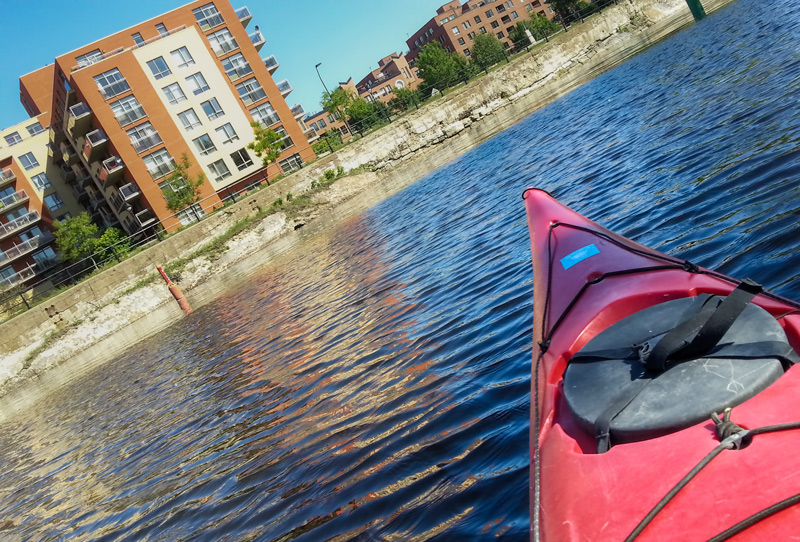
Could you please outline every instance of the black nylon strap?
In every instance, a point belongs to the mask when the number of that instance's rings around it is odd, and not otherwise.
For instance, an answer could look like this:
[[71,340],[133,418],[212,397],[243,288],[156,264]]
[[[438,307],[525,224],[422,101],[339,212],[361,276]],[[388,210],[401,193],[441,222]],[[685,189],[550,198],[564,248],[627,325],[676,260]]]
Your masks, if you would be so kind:
[[663,373],[666,368],[667,359],[672,355],[686,346],[690,337],[694,336],[708,320],[716,308],[717,298],[710,297],[706,299],[697,313],[679,324],[665,335],[656,345],[644,361],[645,369],[651,373]]
[[630,382],[617,396],[612,402],[595,421],[594,427],[598,454],[604,453],[609,450],[611,446],[610,435],[610,428],[613,421],[639,394],[653,380],[645,375],[644,375]]

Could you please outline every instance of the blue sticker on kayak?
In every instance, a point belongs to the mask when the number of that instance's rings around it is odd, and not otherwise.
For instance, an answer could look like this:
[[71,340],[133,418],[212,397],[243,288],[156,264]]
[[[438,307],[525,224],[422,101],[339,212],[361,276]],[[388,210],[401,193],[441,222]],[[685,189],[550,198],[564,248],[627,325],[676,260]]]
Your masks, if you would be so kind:
[[599,253],[599,249],[593,244],[589,245],[577,250],[566,256],[560,260],[565,270],[566,270],[586,259]]

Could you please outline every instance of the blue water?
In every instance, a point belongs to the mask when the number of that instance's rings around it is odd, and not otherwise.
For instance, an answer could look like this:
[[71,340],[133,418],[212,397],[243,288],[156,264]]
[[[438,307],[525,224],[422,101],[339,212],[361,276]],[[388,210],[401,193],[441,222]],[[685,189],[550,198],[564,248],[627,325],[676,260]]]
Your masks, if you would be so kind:
[[394,197],[320,237],[195,314],[49,398],[24,416],[0,425],[0,540],[288,541],[333,540],[527,540],[532,276],[521,191],[537,185],[600,223],[638,241],[738,277],[750,276],[787,297],[800,298],[800,192],[800,47],[800,13],[789,0],[739,1],[545,108]]

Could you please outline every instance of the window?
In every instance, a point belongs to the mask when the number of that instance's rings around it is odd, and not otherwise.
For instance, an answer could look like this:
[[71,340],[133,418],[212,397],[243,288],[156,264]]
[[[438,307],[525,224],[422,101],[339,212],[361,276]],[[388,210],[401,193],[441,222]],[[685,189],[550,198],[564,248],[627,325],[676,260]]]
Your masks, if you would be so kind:
[[44,197],[44,201],[48,208],[51,212],[55,211],[63,207],[64,205],[63,201],[57,193],[53,193]]
[[156,29],[159,33],[159,35],[163,37],[169,35],[169,33],[166,27],[163,23],[160,23],[156,24]]
[[481,23],[481,19],[480,16],[476,16],[475,15],[474,20],[476,24],[480,24]]
[[18,132],[14,132],[5,136],[5,140],[8,145],[12,146],[22,141],[22,139]]
[[215,177],[215,181],[220,181],[232,175],[230,171],[224,161],[221,159],[213,163],[208,166],[211,171]]
[[479,30],[480,33],[486,33],[486,31],[485,27],[480,27]]
[[525,6],[527,11],[530,12],[531,12],[533,8],[532,7],[531,5],[527,5]]
[[225,114],[221,107],[216,98],[213,98],[201,104],[201,106],[203,109],[209,120],[213,120]]
[[209,89],[209,87],[202,73],[198,72],[186,78],[186,81],[189,88],[193,93],[193,94],[197,95]]
[[505,2],[505,6],[509,8],[513,7],[513,1],[511,0],[509,0]]
[[147,62],[147,64],[154,76],[156,80],[171,74],[170,70],[163,58],[160,56],[156,58]]
[[462,26],[466,30],[470,28],[471,28],[471,23],[469,21],[465,21]]
[[405,86],[405,84],[403,80],[402,79],[398,79],[395,83],[395,86],[399,89],[404,88]]
[[288,173],[294,171],[303,167],[303,161],[299,154],[294,154],[289,157],[279,162],[280,167],[284,173]]
[[253,166],[253,162],[248,152],[243,148],[231,154],[231,158],[233,159],[234,163],[239,171],[241,171],[249,167]]
[[44,190],[51,187],[51,183],[45,174],[41,173],[36,175],[32,177],[33,184],[40,190]]
[[164,93],[170,104],[177,104],[187,99],[181,88],[177,82],[163,88],[162,90]]
[[94,77],[100,91],[106,99],[113,97],[129,90],[130,88],[126,80],[117,68],[115,68]]
[[44,237],[43,233],[39,226],[35,226],[19,234],[20,240],[25,241],[31,240],[37,237]]
[[325,123],[324,119],[319,119],[319,121],[318,122],[321,129],[322,129],[327,127],[326,121]]
[[141,153],[162,143],[162,140],[149,121],[127,131],[129,137],[132,145],[137,152],[137,153]]
[[494,29],[498,28],[500,25],[498,21],[492,21],[491,26]]
[[486,17],[489,18],[493,17],[494,15],[493,11],[490,9],[485,12]]
[[133,95],[131,95],[110,104],[113,113],[120,124],[123,127],[136,121],[146,116],[144,110]]
[[268,127],[277,123],[281,120],[280,119],[270,104],[267,102],[249,111],[255,120],[261,123],[264,127]]
[[216,55],[219,56],[232,51],[238,48],[238,44],[232,36],[227,28],[211,34],[207,36],[211,46]]
[[455,27],[452,27],[452,31],[454,35],[458,35],[460,32],[457,26],[453,26]]
[[330,114],[327,117],[328,122],[331,123],[335,122],[334,116]]
[[516,11],[512,11],[511,14],[512,19],[518,19],[519,17]]
[[239,139],[234,129],[230,123],[228,123],[216,129],[216,132],[221,140],[225,144],[232,142]]
[[317,123],[312,123],[308,126],[315,131],[318,131],[319,127],[318,129]]
[[224,20],[213,3],[209,3],[201,7],[194,9],[193,13],[200,27],[205,30],[209,29],[224,23]]
[[196,114],[192,107],[190,109],[178,114],[178,117],[181,121],[183,125],[186,130],[191,130],[198,127],[202,124],[199,118]]
[[26,128],[30,135],[32,136],[42,132],[43,128],[39,122],[35,122],[35,123],[28,126]]
[[179,69],[192,65],[195,63],[191,55],[186,47],[182,47],[178,49],[171,52],[172,59],[176,64]]
[[143,160],[154,180],[156,180],[172,172],[175,168],[175,162],[166,149],[161,149],[143,158]]
[[502,13],[506,11],[506,8],[502,5],[498,5],[496,6],[496,10],[498,13]]
[[102,59],[103,55],[100,49],[96,49],[88,53],[76,57],[76,62],[79,67],[84,67],[94,63]]
[[236,85],[236,88],[242,101],[247,105],[254,103],[266,97],[266,93],[255,78],[252,78]]
[[458,43],[463,46],[464,46],[466,42],[465,42],[464,38],[458,38]]
[[468,35],[469,38],[473,41],[474,41],[476,34],[475,32],[470,32]]
[[238,53],[223,60],[222,65],[229,77],[232,81],[248,74],[252,73],[252,69],[241,53]]
[[52,247],[47,247],[42,250],[36,252],[31,255],[35,262],[39,266],[40,270],[48,268],[54,265],[58,262],[58,256],[55,252]]
[[132,34],[132,37],[134,41],[136,46],[141,46],[145,44],[145,40],[143,38],[139,32]]
[[496,35],[498,39],[503,39],[505,36],[503,32],[501,31],[499,32],[497,32]]
[[205,156],[217,150],[214,144],[211,139],[207,134],[204,134],[199,137],[193,140],[196,147],[200,153],[200,155]]
[[32,152],[29,152],[19,157],[19,160],[25,170],[30,170],[35,168],[39,166],[39,164]]
[[279,140],[281,144],[279,148],[280,150],[284,150],[294,145],[294,144],[291,138],[287,133],[283,127],[279,127],[274,130],[277,134],[282,136],[281,140]]
[[467,57],[470,57],[471,55],[471,51],[469,49],[465,49],[464,51],[464,55]]

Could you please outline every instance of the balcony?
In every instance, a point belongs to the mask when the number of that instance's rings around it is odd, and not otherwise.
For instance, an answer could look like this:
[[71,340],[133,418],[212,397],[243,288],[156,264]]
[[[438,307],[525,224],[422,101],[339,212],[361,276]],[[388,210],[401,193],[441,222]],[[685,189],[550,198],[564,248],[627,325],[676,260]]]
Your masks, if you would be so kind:
[[266,98],[266,93],[261,86],[245,94],[240,95],[244,105],[248,106],[262,99]]
[[241,78],[252,73],[252,69],[249,63],[245,63],[245,64],[234,69],[227,71],[231,82],[235,82]]
[[20,244],[16,244],[11,248],[4,252],[0,252],[0,264],[13,261],[41,247],[54,240],[54,236],[49,231],[45,231],[42,235],[27,240]]
[[16,174],[9,169],[0,170],[0,187],[2,187],[15,182],[16,180]]
[[141,193],[138,187],[135,183],[129,183],[124,185],[119,188],[119,193],[125,202],[129,202],[134,200],[138,198],[141,194]]
[[35,276],[36,273],[33,268],[29,266],[25,269],[17,272],[13,275],[0,279],[0,288],[12,286],[19,283],[27,280]]
[[67,182],[71,182],[75,180],[76,174],[74,170],[66,164],[61,164],[61,172],[63,179]]
[[103,161],[98,177],[101,182],[105,186],[107,186],[115,183],[122,177],[122,173],[125,167],[123,162],[118,156],[113,156]]
[[146,116],[145,112],[141,105],[139,105],[116,116],[116,118],[122,128]]
[[319,138],[319,134],[315,130],[311,129],[306,130],[304,133],[309,143],[315,141]]
[[157,180],[167,175],[176,169],[176,165],[175,160],[171,158],[168,162],[161,163],[156,166],[148,169],[154,180]]
[[49,141],[51,144],[58,145],[67,137],[63,129],[57,128],[56,129],[55,124],[52,124],[49,130]]
[[84,158],[89,162],[96,161],[100,155],[100,152],[104,150],[108,142],[106,135],[101,129],[96,129],[86,135],[83,151]]
[[280,65],[275,56],[276,55],[271,55],[268,57],[263,59],[264,63],[268,70],[271,75],[278,69]]
[[242,24],[246,28],[248,24],[253,17],[246,6],[235,10],[237,16]]
[[91,186],[85,187],[88,194],[91,211],[95,211],[105,202],[105,198],[103,194],[98,190]]
[[238,44],[235,39],[229,39],[231,40],[217,41],[216,43],[212,43],[212,48],[216,56],[220,57],[234,50],[238,49]]
[[132,142],[132,145],[135,151],[140,154],[150,149],[163,143],[163,141],[160,137],[157,131],[153,131],[153,132],[144,137],[138,139]]
[[113,227],[119,224],[119,221],[115,215],[113,214],[108,206],[103,205],[98,208],[99,213],[101,217],[103,225],[106,227]]
[[29,196],[27,194],[23,189],[14,193],[8,195],[0,199],[0,212],[6,212],[18,207],[29,200]]
[[286,79],[276,84],[278,88],[284,98],[293,91],[293,89],[289,82]]
[[120,197],[119,193],[114,192],[109,199],[113,210],[118,214],[119,214],[127,210],[128,204],[126,204],[124,200]]
[[71,165],[77,162],[78,158],[77,154],[74,150],[69,142],[65,141],[60,144],[61,157],[63,161],[66,165]]
[[74,105],[69,108],[69,114],[67,126],[67,130],[72,137],[75,138],[85,135],[88,130],[91,126],[92,111],[85,103],[81,102]]
[[297,119],[301,118],[305,115],[305,111],[302,105],[301,104],[297,104],[291,108],[291,111],[295,119]]
[[254,33],[249,35],[250,38],[257,51],[261,51],[260,50],[266,42],[264,37],[260,30],[256,30]]
[[78,202],[84,205],[88,202],[88,194],[82,185],[77,184],[72,186],[73,195]]
[[30,211],[30,212],[4,224],[0,224],[0,240],[9,237],[24,228],[25,228],[41,219],[41,217],[37,211]]
[[136,218],[141,228],[144,228],[148,226],[156,223],[157,219],[151,209],[145,209],[135,214],[135,218]]

